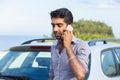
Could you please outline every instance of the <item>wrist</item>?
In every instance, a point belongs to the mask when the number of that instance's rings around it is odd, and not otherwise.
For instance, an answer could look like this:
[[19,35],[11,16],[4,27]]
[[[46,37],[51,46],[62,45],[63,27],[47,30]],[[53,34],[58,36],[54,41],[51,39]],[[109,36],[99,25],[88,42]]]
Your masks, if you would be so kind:
[[73,57],[69,57],[68,60],[69,61],[70,61],[76,58],[76,56],[71,56]]
[[69,50],[70,49],[72,49],[71,45],[66,45],[65,48]]
[[68,58],[68,59],[74,56],[75,56],[71,46],[67,46],[69,47],[66,47],[66,51]]

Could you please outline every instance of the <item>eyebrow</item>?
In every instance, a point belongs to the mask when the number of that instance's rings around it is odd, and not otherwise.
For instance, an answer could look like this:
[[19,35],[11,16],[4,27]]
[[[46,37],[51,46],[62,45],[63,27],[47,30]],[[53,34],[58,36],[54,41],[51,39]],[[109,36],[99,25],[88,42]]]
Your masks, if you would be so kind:
[[53,25],[58,25],[63,23],[55,23],[57,24],[51,23]]
[[64,25],[61,23],[55,23],[57,24],[51,23],[51,25]]

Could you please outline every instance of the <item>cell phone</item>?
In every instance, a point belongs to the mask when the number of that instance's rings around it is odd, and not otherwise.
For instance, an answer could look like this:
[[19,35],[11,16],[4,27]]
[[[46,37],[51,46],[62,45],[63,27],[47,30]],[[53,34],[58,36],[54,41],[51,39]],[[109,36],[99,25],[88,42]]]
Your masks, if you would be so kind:
[[67,30],[72,31],[73,29],[74,28],[70,25],[68,25],[67,28]]

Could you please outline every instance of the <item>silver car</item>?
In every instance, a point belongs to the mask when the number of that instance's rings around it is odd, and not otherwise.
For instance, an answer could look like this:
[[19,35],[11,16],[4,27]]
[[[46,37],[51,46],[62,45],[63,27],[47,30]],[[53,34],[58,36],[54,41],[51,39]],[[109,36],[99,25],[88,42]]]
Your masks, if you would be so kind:
[[[98,40],[94,40],[87,43],[89,44],[91,50],[91,54],[89,58],[90,58],[89,68],[89,72],[88,72],[85,80],[94,80],[92,79],[97,80],[120,80],[120,43],[119,45],[120,41],[118,40],[115,41],[118,43],[113,43],[113,39],[96,39]],[[112,42],[107,42],[110,40]]]

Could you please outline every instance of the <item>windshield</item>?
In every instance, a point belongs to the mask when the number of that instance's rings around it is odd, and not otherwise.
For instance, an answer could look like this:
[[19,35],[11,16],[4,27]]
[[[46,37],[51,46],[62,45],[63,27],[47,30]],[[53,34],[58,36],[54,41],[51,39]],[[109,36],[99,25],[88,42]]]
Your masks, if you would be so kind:
[[30,52],[26,51],[28,52],[14,51],[9,51],[0,61],[0,71],[2,75],[20,76],[25,76],[29,78],[29,80],[48,80],[49,76],[48,73],[49,75],[49,69],[50,59],[51,55],[50,52],[44,52],[46,51],[40,52]]

